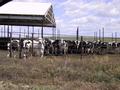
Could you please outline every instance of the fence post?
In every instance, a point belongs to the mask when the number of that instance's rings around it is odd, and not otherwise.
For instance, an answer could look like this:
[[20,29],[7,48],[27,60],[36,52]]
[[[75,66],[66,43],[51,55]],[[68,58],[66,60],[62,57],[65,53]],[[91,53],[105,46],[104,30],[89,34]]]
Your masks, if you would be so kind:
[[82,60],[83,52],[82,48],[83,46],[83,36],[81,36],[81,58]]
[[39,39],[39,35],[40,33],[38,28],[38,30],[38,37]]
[[29,25],[28,27],[28,39],[29,37]]
[[2,34],[3,33],[2,30],[3,30],[1,26],[1,37],[3,37]]
[[53,26],[52,31],[52,35],[54,41],[55,38],[55,28]]
[[19,59],[23,58],[22,57],[22,53],[21,55],[22,51],[22,43],[21,38],[21,34],[19,34]]
[[99,28],[99,40],[101,40],[101,30]]
[[8,24],[7,31],[7,37],[9,37],[9,26]]
[[76,31],[77,36],[76,34],[77,45],[78,44],[79,36],[79,28],[77,26],[77,33]]
[[43,38],[43,21],[42,19],[42,23],[41,34],[41,38]]
[[115,32],[115,42],[117,42],[117,32]]
[[104,27],[103,29],[103,43],[104,41]]
[[12,40],[12,33],[10,33],[10,59],[12,56],[12,44],[11,46]]
[[5,30],[5,24],[4,27],[4,37],[6,37],[5,34],[6,33]]
[[113,33],[112,32],[112,42],[114,38]]
[[32,57],[33,55],[33,45],[34,33],[32,33]]

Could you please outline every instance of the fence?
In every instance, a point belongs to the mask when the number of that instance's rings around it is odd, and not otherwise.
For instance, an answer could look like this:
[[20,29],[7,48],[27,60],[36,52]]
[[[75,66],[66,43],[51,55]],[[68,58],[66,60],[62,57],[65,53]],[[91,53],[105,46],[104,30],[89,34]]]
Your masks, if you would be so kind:
[[[120,42],[119,33],[115,32],[113,34],[113,32],[111,33],[107,32],[107,33],[103,30],[105,29],[101,30],[103,31],[99,30],[96,32],[91,32],[90,33],[94,33],[89,36],[86,36],[88,35],[89,35],[89,33],[89,32],[82,32],[84,31],[78,32],[79,31],[75,32],[75,34],[74,35],[64,34],[60,34],[60,29],[57,34],[56,32],[53,28],[53,32],[52,33],[48,33],[44,32],[44,38],[58,39],[63,38],[65,40],[79,40],[79,41],[81,40],[81,36],[83,36],[82,39],[83,40],[91,41],[95,41],[100,40],[106,42],[111,41]],[[35,32],[33,27],[32,26],[32,31],[35,33],[31,33],[29,30],[29,27],[27,31],[25,30],[20,29],[18,33],[18,31],[14,31],[13,33],[12,28],[11,26],[11,29],[7,30],[9,29],[6,30],[5,28],[6,27],[0,29],[0,49],[5,50],[7,50],[7,43],[14,39],[17,39],[21,41],[21,39],[29,38],[33,41],[36,38],[40,38],[41,36],[40,30],[36,31]],[[22,50],[20,47],[19,54],[19,58],[21,58],[21,50]],[[106,36],[106,34],[112,34],[111,35],[111,36],[109,35],[109,37]],[[10,57],[12,57],[12,53],[11,52]],[[87,34],[85,37],[84,35],[86,34]]]

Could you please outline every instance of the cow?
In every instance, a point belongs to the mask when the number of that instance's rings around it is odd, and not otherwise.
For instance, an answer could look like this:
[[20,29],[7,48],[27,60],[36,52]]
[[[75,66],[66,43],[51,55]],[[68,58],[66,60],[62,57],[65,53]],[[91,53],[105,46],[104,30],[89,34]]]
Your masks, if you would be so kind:
[[56,40],[52,43],[54,50],[53,51],[55,55],[60,55],[61,53],[61,41],[60,40]]
[[23,56],[26,58],[32,55],[31,51],[31,47],[32,41],[30,40],[25,39],[24,41],[23,39],[23,51],[22,49],[23,53]]
[[78,54],[83,54],[84,53],[85,55],[86,51],[86,41],[80,41],[78,48]]
[[61,40],[61,48],[62,54],[66,55],[67,53],[68,55],[68,42],[67,44],[66,40]]
[[16,58],[17,54],[17,52],[20,48],[20,44],[19,46],[20,41],[16,39],[14,40],[10,40],[12,41],[8,42],[7,47],[8,52],[7,57],[9,57],[13,55],[14,58]]
[[119,42],[111,41],[113,42],[109,42],[108,47],[108,53],[113,54],[119,54],[120,52],[120,43]]
[[94,53],[97,54],[101,54],[101,42],[102,44],[101,40],[98,40],[93,42],[94,44]]
[[69,40],[67,41],[68,47],[68,53],[71,54],[76,54],[77,53],[77,49],[78,47],[76,42],[74,41]]
[[65,40],[61,39],[59,39],[55,40],[52,44],[54,49],[53,50],[54,54],[57,55],[61,55],[69,53],[68,52],[68,44]]
[[45,55],[49,55],[53,54],[54,49],[52,44],[54,41],[54,40],[46,38],[45,39],[45,50],[44,51]]
[[33,56],[38,56],[43,57],[44,55],[44,48],[45,50],[44,44],[44,40],[39,38],[40,39],[32,40],[34,41],[30,40],[24,40],[23,43],[23,47],[24,51],[23,49],[24,53],[24,57]]
[[108,50],[108,42],[101,42],[101,54],[107,54]]
[[86,49],[85,53],[88,54],[93,54],[94,53],[93,49],[94,51],[94,43],[90,41],[86,41],[86,47],[85,51]]

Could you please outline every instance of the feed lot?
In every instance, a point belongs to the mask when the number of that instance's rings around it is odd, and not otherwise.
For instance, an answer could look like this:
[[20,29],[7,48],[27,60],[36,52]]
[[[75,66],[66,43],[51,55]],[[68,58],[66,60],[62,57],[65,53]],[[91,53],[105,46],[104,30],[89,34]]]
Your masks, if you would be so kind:
[[8,58],[6,56],[7,52],[5,51],[0,51],[0,86],[1,90],[120,90],[120,55],[86,55],[88,56],[84,55],[81,60],[81,56],[79,55],[75,55],[57,56],[46,56],[42,58],[36,57],[31,58],[24,60],[26,59]]

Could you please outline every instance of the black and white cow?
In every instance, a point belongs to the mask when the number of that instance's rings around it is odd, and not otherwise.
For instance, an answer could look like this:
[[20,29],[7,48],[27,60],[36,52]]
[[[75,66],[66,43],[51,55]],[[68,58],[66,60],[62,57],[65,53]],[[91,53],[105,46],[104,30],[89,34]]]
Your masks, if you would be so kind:
[[94,52],[94,43],[90,41],[86,41],[86,47],[85,51],[86,49],[86,54],[93,54]]
[[55,41],[54,40],[47,38],[45,38],[45,52],[44,50],[45,55],[52,55],[54,51],[53,45],[51,44]]
[[68,50],[68,44],[65,40],[61,39],[57,40],[55,40],[52,44],[54,49],[53,50],[54,54],[56,55],[60,55],[67,54]]
[[76,54],[77,53],[77,49],[78,47],[76,42],[74,41],[69,40],[67,41],[68,47],[68,53],[71,54]]
[[20,42],[19,40],[10,40],[12,41],[8,42],[7,47],[8,52],[7,57],[10,57],[10,53],[12,57],[13,55],[14,59],[17,55],[18,50],[20,49],[20,44],[19,46]]
[[87,45],[85,41],[80,41],[78,48],[78,54],[83,54],[84,53],[85,55],[86,51],[86,45]]
[[32,40],[24,40],[23,43],[23,47],[24,57],[32,56],[33,55],[34,56],[38,56],[43,57],[44,55],[44,48],[45,50],[44,44],[44,40],[43,39],[39,39],[37,40],[33,40],[33,43]]

